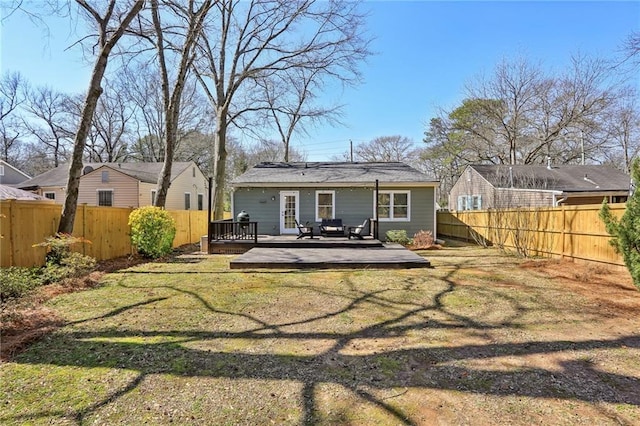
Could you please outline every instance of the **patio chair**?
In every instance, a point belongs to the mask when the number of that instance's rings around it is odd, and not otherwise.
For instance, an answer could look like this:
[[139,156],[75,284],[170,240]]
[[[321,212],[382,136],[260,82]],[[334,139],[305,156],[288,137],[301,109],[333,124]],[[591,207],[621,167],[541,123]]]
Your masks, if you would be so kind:
[[369,221],[369,219],[365,219],[365,220],[361,225],[348,227],[348,239],[351,239],[352,235],[355,238],[362,240],[364,235],[364,230],[367,226]]
[[308,223],[303,226],[304,225],[299,224],[297,220],[295,220],[296,225],[298,229],[298,235],[297,239],[300,239],[306,236],[310,237],[310,239],[314,239],[313,232],[313,226],[309,226]]

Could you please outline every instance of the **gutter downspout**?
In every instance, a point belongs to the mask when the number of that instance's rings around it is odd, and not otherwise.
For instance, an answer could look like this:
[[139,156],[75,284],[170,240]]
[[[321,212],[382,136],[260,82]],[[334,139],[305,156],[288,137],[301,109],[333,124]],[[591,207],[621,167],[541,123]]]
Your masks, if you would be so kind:
[[554,207],[557,207],[562,203],[567,200],[568,197],[566,196],[561,197],[563,198],[557,199],[555,193],[554,195]]

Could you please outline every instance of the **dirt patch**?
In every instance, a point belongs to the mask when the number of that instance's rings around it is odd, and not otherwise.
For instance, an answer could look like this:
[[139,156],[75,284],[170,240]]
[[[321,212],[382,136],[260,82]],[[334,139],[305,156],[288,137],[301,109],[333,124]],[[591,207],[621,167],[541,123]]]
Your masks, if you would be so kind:
[[535,260],[522,263],[520,268],[534,272],[543,276],[551,278],[569,291],[591,300],[597,305],[615,314],[627,314],[636,315],[640,308],[639,292],[633,284],[630,274],[625,269],[594,263],[577,263],[565,260]]

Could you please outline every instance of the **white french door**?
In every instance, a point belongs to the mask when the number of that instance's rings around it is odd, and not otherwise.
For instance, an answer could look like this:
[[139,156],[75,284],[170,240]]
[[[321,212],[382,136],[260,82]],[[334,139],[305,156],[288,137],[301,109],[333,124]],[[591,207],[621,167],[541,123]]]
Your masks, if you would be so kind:
[[297,234],[297,229],[295,221],[298,220],[299,212],[299,191],[280,191],[280,234]]

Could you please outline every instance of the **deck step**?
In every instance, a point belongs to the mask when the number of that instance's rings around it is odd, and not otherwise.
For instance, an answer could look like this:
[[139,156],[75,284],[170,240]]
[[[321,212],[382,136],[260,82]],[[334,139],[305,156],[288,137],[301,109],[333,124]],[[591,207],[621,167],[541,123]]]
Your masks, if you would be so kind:
[[391,269],[430,268],[431,264],[428,260],[400,246],[394,245],[355,250],[351,248],[282,248],[256,247],[232,260],[230,264],[230,269],[362,269]]

